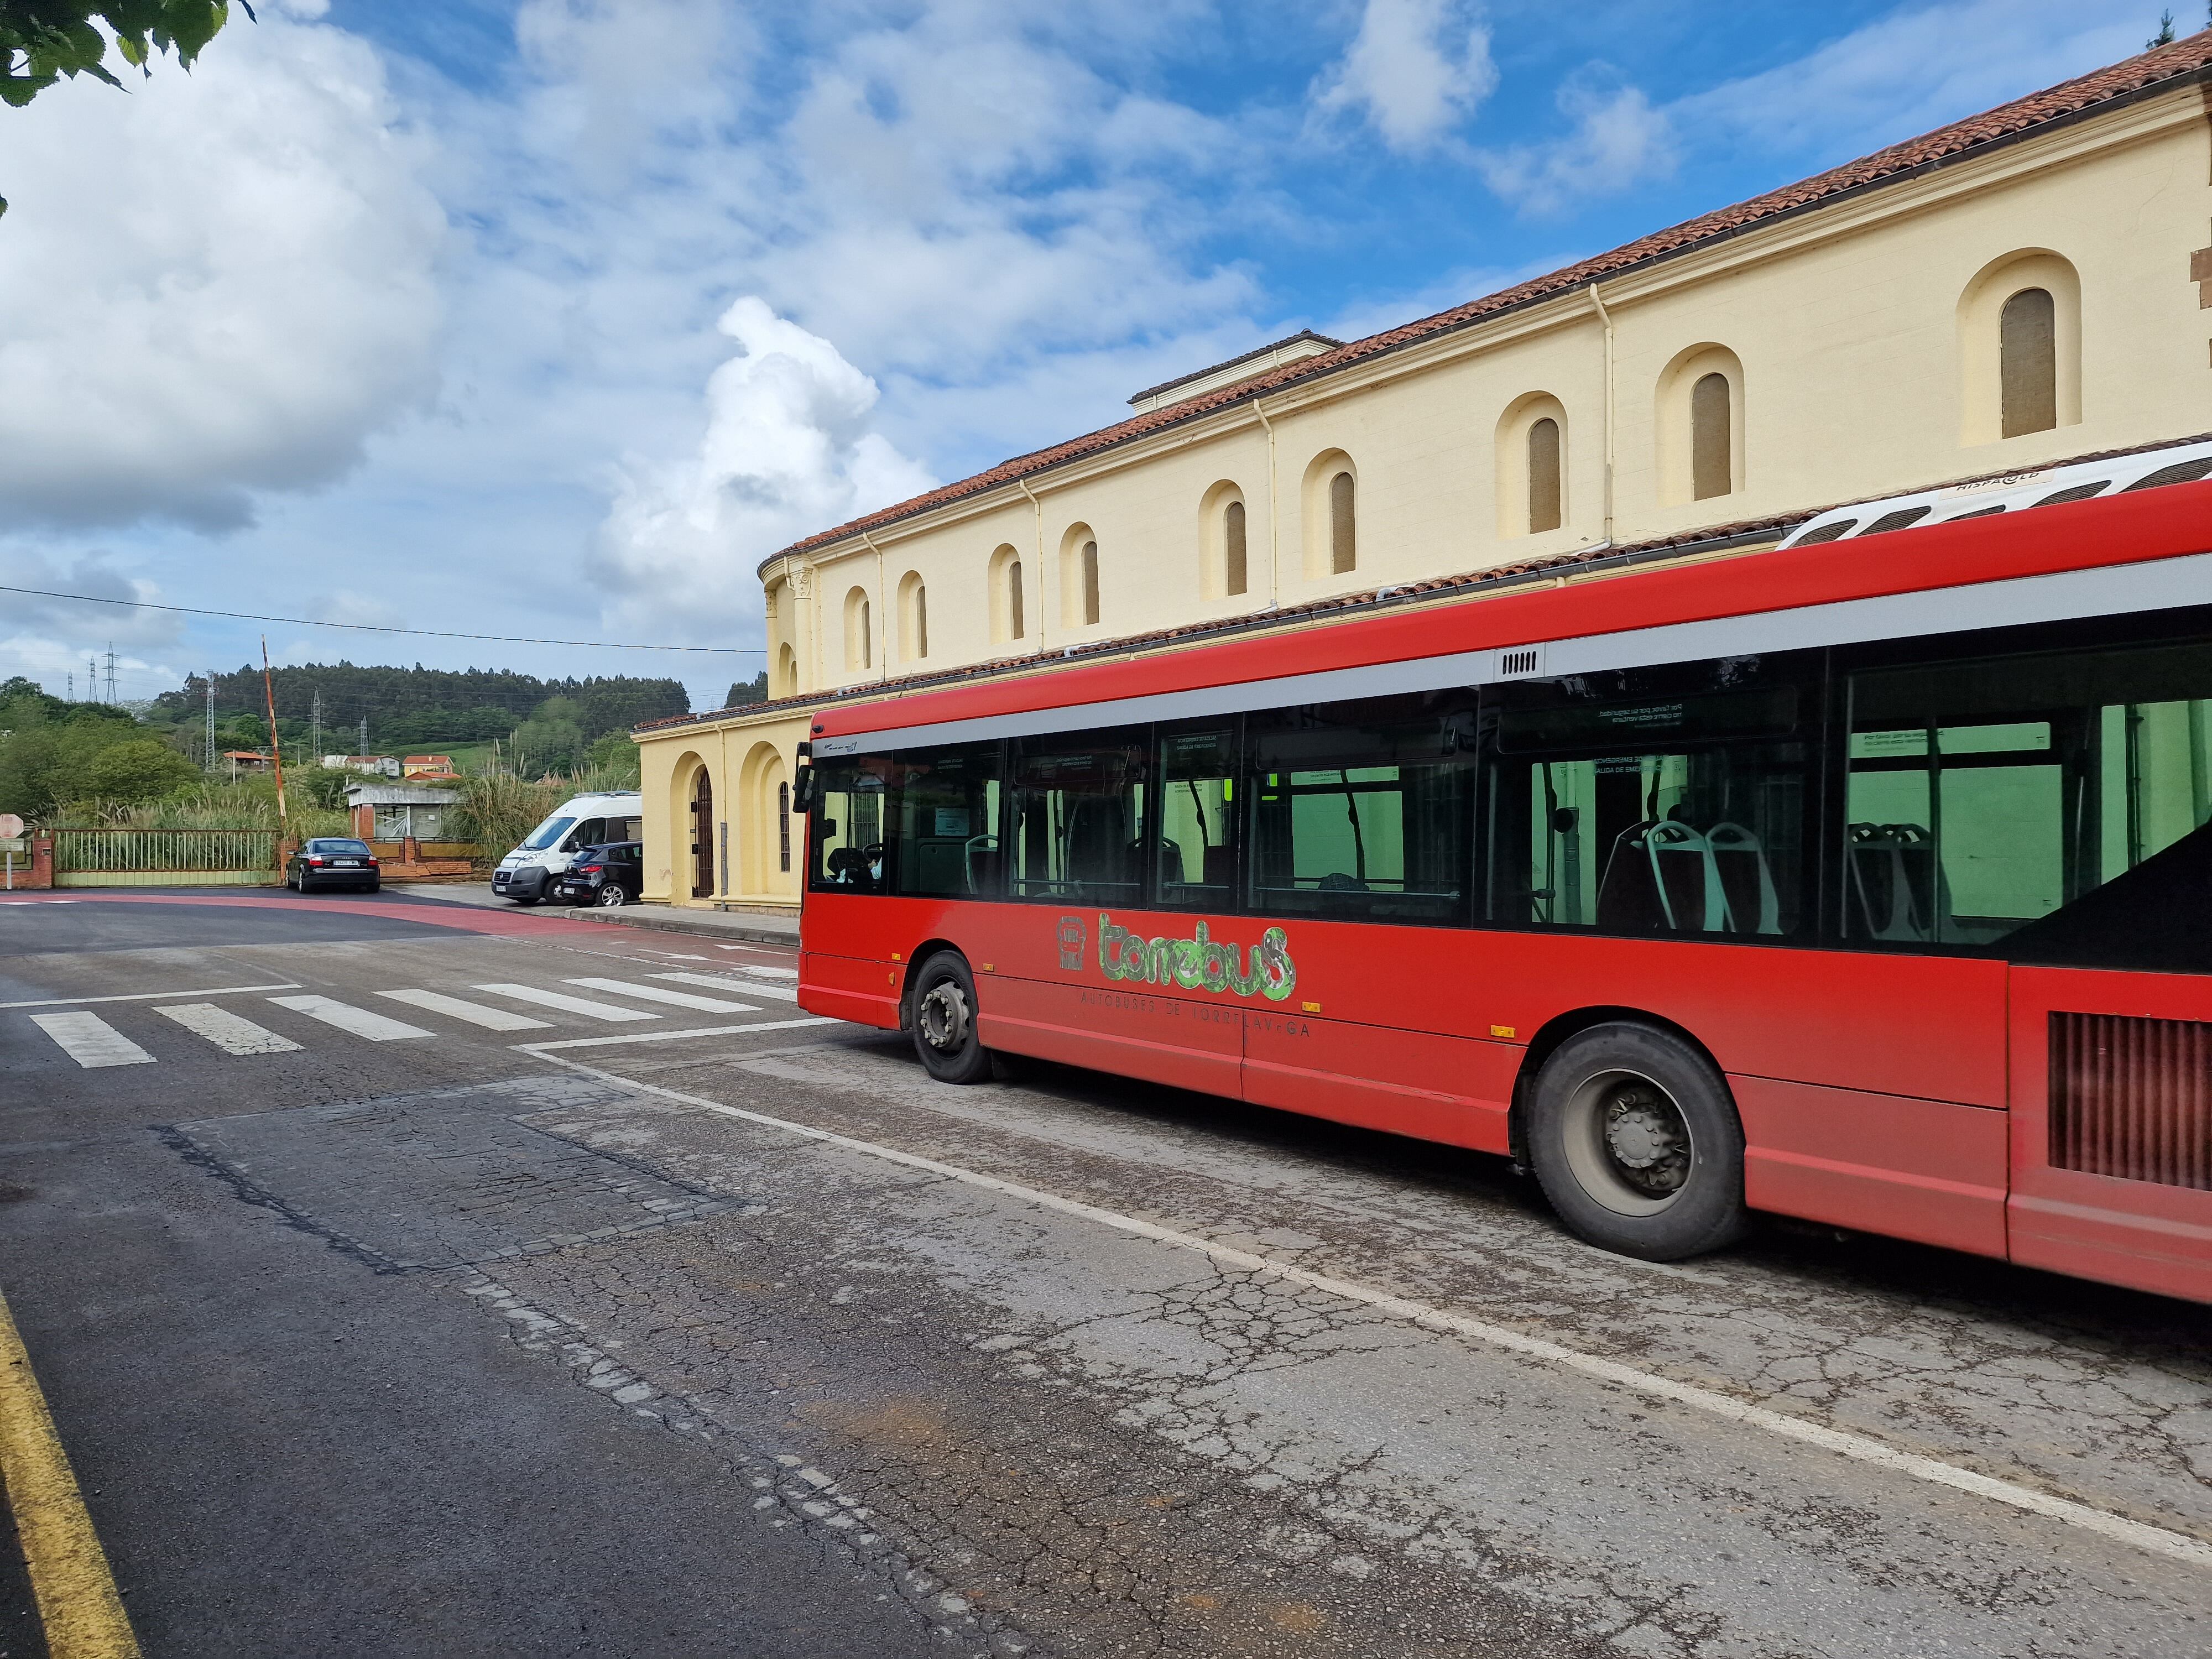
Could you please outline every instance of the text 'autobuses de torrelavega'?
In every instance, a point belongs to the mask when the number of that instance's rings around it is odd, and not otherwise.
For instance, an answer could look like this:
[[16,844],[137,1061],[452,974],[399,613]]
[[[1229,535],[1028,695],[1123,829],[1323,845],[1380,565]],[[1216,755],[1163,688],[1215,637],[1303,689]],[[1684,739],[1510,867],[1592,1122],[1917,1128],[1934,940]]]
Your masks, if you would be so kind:
[[2210,446],[2136,480],[2046,506],[2015,480],[2011,503],[1848,509],[1801,527],[1779,549],[1516,588],[1040,672],[1006,673],[818,714],[799,799],[811,811],[799,1002],[814,1012],[913,1034],[928,1070],[948,1083],[987,1076],[991,1049],[1040,1057],[1520,1158],[1570,1228],[1600,1245],[1662,1260],[1717,1248],[1764,1211],[2212,1301],[2212,484]]

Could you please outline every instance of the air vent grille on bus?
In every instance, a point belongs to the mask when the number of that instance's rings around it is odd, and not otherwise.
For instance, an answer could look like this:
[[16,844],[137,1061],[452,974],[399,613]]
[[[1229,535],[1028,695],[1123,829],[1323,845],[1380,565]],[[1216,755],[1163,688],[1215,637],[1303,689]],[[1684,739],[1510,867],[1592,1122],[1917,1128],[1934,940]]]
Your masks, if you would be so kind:
[[1524,676],[1536,673],[1542,664],[1541,647],[1529,647],[1503,650],[1498,655],[1498,673],[1502,678]]
[[2050,1162],[2053,1167],[2200,1190],[2212,1190],[2212,1023],[2054,1012],[2050,1016]]

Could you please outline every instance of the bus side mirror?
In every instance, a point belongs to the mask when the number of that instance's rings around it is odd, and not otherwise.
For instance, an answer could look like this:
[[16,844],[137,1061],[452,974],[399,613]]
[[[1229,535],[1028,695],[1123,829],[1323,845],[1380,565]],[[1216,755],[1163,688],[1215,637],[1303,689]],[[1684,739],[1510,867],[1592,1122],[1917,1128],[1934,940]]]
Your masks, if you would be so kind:
[[803,766],[797,769],[790,808],[794,814],[806,813],[816,804],[816,771],[812,766]]

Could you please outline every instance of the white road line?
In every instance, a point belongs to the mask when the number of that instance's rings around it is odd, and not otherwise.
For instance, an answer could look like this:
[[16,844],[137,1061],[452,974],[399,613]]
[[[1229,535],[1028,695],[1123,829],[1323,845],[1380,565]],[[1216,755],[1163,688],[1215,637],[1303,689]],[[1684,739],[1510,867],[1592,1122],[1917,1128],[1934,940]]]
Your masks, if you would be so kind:
[[755,1005],[705,997],[659,987],[606,978],[585,977],[568,979],[567,983],[650,1001],[711,1012],[760,1012]]
[[128,1001],[155,1000],[188,996],[198,997],[298,989],[296,982],[289,982],[175,990],[93,997],[43,999],[23,1001],[0,1003],[0,1010],[47,1006],[74,1006]]
[[299,1051],[302,1046],[212,1003],[198,1003],[157,1007],[155,1011],[230,1054],[238,1055]]
[[379,995],[431,1012],[441,1013],[490,1030],[508,1031],[534,1029],[553,1029],[548,1022],[425,990],[410,989],[380,991]]
[[689,972],[664,972],[649,975],[650,978],[712,988],[727,992],[735,991],[787,1001],[796,1002],[796,990],[763,983],[741,983],[727,978]]
[[776,980],[795,981],[799,978],[798,971],[793,969],[744,963],[736,963],[730,966],[737,972]]
[[709,962],[714,958],[700,955],[662,951],[647,947],[640,947],[641,955],[668,959],[697,962]]
[[430,1037],[433,1032],[319,995],[269,998],[272,1004],[298,1012],[352,1035],[377,1042]]
[[1594,1355],[1550,1340],[1351,1281],[1321,1273],[1107,1209],[959,1166],[638,1080],[544,1051],[561,1044],[535,1049],[551,1063],[616,1085],[934,1175],[1150,1240],[1204,1255],[1218,1262],[1322,1291],[1433,1330],[1445,1332],[1575,1371],[1647,1397],[1662,1400],[1911,1478],[1978,1496],[2193,1565],[2212,1569],[2212,1542],[1887,1444],[1866,1434],[1832,1428]]
[[516,983],[488,983],[475,985],[474,989],[609,1022],[653,1020],[662,1018],[657,1014],[586,1000]]
[[30,1019],[81,1066],[88,1069],[153,1062],[155,1057],[114,1030],[97,1016],[88,1012],[64,1012],[31,1015]]
[[633,1034],[520,1045],[515,1045],[524,1053],[547,1054],[555,1050],[670,1041],[706,1036],[751,1034],[841,1024],[833,1018],[811,1016],[795,1019],[714,1027]]

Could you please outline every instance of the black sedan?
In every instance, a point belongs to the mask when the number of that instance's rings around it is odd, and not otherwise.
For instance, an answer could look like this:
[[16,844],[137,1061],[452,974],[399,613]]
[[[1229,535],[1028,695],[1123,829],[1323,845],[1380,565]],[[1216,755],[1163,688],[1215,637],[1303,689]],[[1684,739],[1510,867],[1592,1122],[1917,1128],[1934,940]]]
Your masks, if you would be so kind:
[[642,842],[632,842],[588,847],[578,849],[568,869],[556,878],[548,889],[548,897],[577,905],[614,907],[637,901],[642,891]]
[[325,837],[307,840],[289,861],[285,877],[286,885],[303,893],[333,887],[354,887],[374,893],[380,888],[380,863],[367,843],[356,839]]

